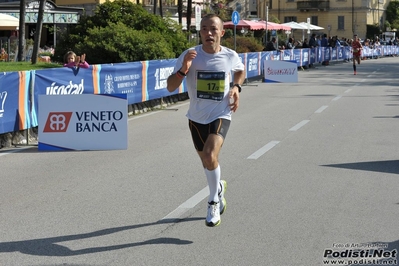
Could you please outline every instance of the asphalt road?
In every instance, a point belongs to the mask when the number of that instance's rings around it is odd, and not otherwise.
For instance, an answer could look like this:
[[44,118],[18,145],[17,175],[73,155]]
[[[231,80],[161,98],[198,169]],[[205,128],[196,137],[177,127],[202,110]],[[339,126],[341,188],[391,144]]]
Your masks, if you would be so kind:
[[292,84],[251,83],[243,87],[239,111],[235,114],[220,157],[222,178],[227,180],[227,207],[220,226],[211,229],[205,226],[207,187],[205,175],[191,141],[186,116],[188,101],[164,109],[129,119],[129,149],[120,151],[55,152],[39,152],[36,147],[0,151],[0,266],[72,266],[195,265],[235,265],[308,266],[331,265],[334,257],[343,257],[346,264],[359,265],[362,258],[368,265],[376,265],[381,257],[392,260],[391,265],[398,265],[395,250],[399,250],[399,118],[399,57],[363,61],[358,68],[358,75],[354,76],[351,63],[341,63],[299,72],[299,82]]

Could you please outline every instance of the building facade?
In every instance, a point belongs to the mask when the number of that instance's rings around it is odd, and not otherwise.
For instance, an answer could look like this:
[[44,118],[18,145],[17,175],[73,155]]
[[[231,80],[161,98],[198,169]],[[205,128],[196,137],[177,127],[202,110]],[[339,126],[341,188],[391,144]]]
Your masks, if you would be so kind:
[[[317,33],[325,33],[330,36],[334,36],[350,38],[356,33],[361,38],[366,38],[367,25],[378,25],[381,31],[385,31],[384,26],[386,8],[391,0],[230,0],[227,5],[232,9],[239,12],[242,19],[253,19],[272,20],[273,17],[277,18],[281,23],[293,21],[300,22],[305,22],[309,19],[311,24],[320,26],[325,29]],[[97,5],[104,3],[107,0],[53,0],[54,6],[79,9],[87,15],[92,15]],[[163,15],[177,16],[177,0],[162,0],[162,9]],[[129,0],[134,3],[140,2],[149,12],[153,12],[154,5],[154,1],[158,2],[158,8],[155,13],[160,15],[159,4],[159,0]],[[211,3],[211,0],[193,0],[193,7]],[[11,2],[17,3],[12,0],[0,0],[0,8],[2,5],[4,14],[10,12],[3,9]],[[187,0],[183,0],[184,6],[187,6]],[[39,1],[33,1],[35,4]]]
[[[83,12],[83,8],[75,7],[57,6],[53,1],[46,1],[46,5],[44,6],[43,25],[40,46],[52,46],[56,44],[57,38],[56,33],[58,28],[65,27],[69,24],[75,24],[79,22],[80,16]],[[37,1],[26,1],[25,28],[25,39],[33,39],[35,34],[40,2],[36,0]],[[0,13],[10,15],[19,19],[20,17],[20,1],[0,0]],[[6,32],[0,32],[0,36],[4,36],[9,37]]]
[[293,21],[300,22],[307,22],[307,19],[310,18],[310,23],[325,28],[320,32],[333,36],[349,38],[356,34],[361,38],[366,38],[367,25],[378,25],[382,31],[385,31],[384,27],[385,17],[385,12],[390,0],[257,0],[258,10],[258,17],[266,20],[267,12],[270,19],[272,16],[276,17],[281,23]]

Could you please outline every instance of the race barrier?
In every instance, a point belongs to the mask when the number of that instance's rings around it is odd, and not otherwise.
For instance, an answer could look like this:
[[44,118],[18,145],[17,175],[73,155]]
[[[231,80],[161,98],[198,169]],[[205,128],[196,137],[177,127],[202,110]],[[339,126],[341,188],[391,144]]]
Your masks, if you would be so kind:
[[[171,93],[166,89],[166,82],[168,77],[172,72],[177,59],[170,59],[166,60],[157,60],[112,64],[91,65],[89,69],[79,68],[59,68],[31,71],[8,72],[0,73],[0,134],[27,129],[38,126],[38,101],[39,95],[99,94],[127,94],[127,105],[144,102],[187,92],[185,79],[175,92]],[[325,47],[264,52],[243,53],[239,55],[246,68],[246,79],[262,77],[265,67],[264,62],[268,60],[295,61],[298,67],[304,67],[325,61],[341,61],[353,59],[349,46],[333,48]],[[399,54],[399,46],[381,46],[373,49],[365,47],[363,51],[363,57],[379,57]]]

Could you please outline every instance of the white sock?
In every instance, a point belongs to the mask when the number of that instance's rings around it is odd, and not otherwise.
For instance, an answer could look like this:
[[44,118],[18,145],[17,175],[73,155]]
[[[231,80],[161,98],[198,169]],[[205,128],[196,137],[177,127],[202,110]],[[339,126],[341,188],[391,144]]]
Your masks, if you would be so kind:
[[205,168],[205,173],[207,178],[208,184],[209,189],[210,193],[209,197],[208,202],[213,202],[211,201],[218,202],[219,200],[218,194],[221,172],[220,165],[217,165],[219,166],[215,169],[211,171]]

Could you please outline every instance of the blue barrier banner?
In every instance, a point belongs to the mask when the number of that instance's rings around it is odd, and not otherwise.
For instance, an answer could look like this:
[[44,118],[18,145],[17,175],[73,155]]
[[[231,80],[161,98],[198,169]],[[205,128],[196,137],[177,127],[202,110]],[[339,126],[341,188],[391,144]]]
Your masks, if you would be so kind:
[[362,54],[363,54],[368,57],[372,57],[373,53],[373,49],[372,49],[368,47],[363,47],[363,49]]
[[248,78],[255,77],[261,75],[260,70],[260,57],[261,59],[260,53],[248,53],[247,56],[247,61],[246,68],[247,76]]
[[87,69],[83,68],[70,68],[65,67],[61,68],[57,68],[42,70],[36,70],[34,74],[35,76],[34,92],[37,94],[55,95],[78,94],[94,94],[94,89],[92,67]]
[[323,50],[322,55],[323,53],[322,61],[330,61],[331,59],[331,48],[329,47],[322,47],[322,52]]
[[261,61],[260,63],[261,75],[263,75],[265,66],[265,60],[268,60],[269,52],[261,52]]
[[338,47],[336,48],[337,52],[337,60],[340,60],[341,61],[345,59],[344,48],[345,47],[340,46],[342,47]]
[[176,63],[176,59],[171,60],[153,60],[144,62],[145,68],[145,79],[147,82],[145,86],[146,96],[146,100],[150,100],[157,99],[186,91],[185,78],[183,81],[184,83],[182,87],[172,93],[167,90],[167,81],[168,77],[172,74]]
[[293,59],[293,50],[291,49],[286,49],[288,50],[283,50],[279,53],[281,54],[280,60],[284,61],[288,61]]
[[310,49],[306,48],[304,49],[299,49],[301,54],[302,61],[301,62],[301,66],[305,66],[309,64],[310,55],[309,50]]
[[30,79],[30,71],[22,71],[20,72],[5,72],[0,74],[0,134],[10,132],[26,129],[31,127],[29,115],[29,91],[28,86]]
[[330,49],[331,53],[331,60],[336,60],[338,59],[338,55],[337,48],[332,48]]
[[136,103],[143,102],[145,92],[143,92],[143,65],[139,62],[134,62],[130,63],[106,64],[100,65],[96,65],[96,71],[94,75],[98,80],[99,94],[127,94],[127,99],[128,104],[132,104]]
[[81,94],[93,94],[98,91],[98,84],[95,84],[95,78],[93,78],[93,72],[95,72],[92,65],[89,69],[81,68],[70,68],[66,67],[32,71],[33,87],[33,100],[32,121],[33,126],[36,126],[38,107],[38,95],[44,94],[47,95],[58,95]]
[[317,53],[318,49],[316,48],[309,48],[310,53],[309,64],[313,64],[317,62],[318,55]]
[[[242,63],[244,64],[245,70],[245,78],[248,78],[247,74],[248,75],[247,59],[245,58],[247,58],[245,53],[240,53],[242,54],[238,54],[239,58],[240,58]],[[231,72],[231,75],[233,75],[233,72]]]
[[296,62],[298,67],[302,66],[303,65],[302,58],[302,51],[299,49],[293,49],[291,50],[293,54],[292,59],[285,59],[286,61],[289,60],[294,61]]
[[[0,73],[0,134],[38,126],[37,114],[38,110],[38,95],[93,94],[127,94],[128,104],[132,104],[160,98],[174,94],[187,92],[185,79],[176,91],[169,93],[166,88],[167,79],[174,69],[177,59],[168,60],[155,60],[115,64],[93,65],[88,69],[80,68],[59,68],[31,71],[10,72]],[[350,45],[336,48],[322,47],[307,49],[298,49],[278,51],[269,51],[238,54],[246,68],[246,78],[250,78],[263,75],[265,67],[265,61],[272,60],[294,60],[299,67],[328,60],[351,60],[353,56]],[[372,58],[399,54],[399,46],[381,46],[370,48],[365,46],[362,52],[362,56]],[[14,84],[11,90],[9,84]]]

